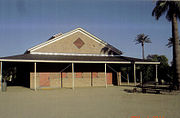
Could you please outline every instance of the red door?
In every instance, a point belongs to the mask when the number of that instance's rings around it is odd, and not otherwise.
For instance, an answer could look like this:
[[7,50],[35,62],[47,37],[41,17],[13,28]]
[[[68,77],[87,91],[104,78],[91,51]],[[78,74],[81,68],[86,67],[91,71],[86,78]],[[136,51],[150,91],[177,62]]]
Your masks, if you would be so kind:
[[49,73],[40,73],[40,87],[49,87],[50,86],[50,82]]
[[107,84],[112,84],[112,73],[107,73]]

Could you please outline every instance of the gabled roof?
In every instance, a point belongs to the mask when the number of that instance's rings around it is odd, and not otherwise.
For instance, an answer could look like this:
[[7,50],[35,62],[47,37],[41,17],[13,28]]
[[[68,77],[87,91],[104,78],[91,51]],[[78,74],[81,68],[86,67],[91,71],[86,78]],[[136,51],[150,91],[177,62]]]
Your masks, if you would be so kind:
[[31,54],[31,52],[43,47],[57,41],[62,39],[68,36],[77,32],[80,32],[84,34],[97,42],[103,45],[109,49],[113,51],[119,55],[123,54],[122,53],[122,52],[113,46],[98,38],[88,32],[81,28],[77,28],[77,29],[71,31],[64,34],[53,36],[50,38],[51,39],[47,41],[33,47],[27,50],[26,52],[30,52]]

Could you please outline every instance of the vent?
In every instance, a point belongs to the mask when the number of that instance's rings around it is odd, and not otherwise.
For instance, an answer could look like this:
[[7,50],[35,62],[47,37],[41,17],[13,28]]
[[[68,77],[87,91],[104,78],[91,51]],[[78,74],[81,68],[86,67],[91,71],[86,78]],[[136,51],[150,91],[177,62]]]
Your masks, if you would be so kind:
[[85,43],[79,38],[75,41],[73,42],[75,43],[73,43],[76,47],[80,49]]

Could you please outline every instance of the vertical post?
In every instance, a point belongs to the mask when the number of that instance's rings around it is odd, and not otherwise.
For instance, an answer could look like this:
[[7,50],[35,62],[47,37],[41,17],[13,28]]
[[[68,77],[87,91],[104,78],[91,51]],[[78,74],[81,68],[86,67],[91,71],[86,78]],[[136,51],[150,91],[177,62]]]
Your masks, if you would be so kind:
[[121,72],[117,72],[117,85],[120,86],[121,84]]
[[129,86],[129,74],[127,74],[127,82]]
[[60,72],[60,88],[63,88],[63,83],[62,76],[62,72]]
[[119,81],[120,79],[119,83],[120,81],[119,85],[121,85],[122,80],[121,79],[121,72],[119,72]]
[[91,83],[91,87],[93,87],[93,79],[92,72],[90,72]]
[[128,67],[126,68],[127,72],[127,83],[129,86],[129,77],[128,73],[129,73]]
[[105,64],[105,86],[107,89],[107,80],[106,67],[106,62]]
[[35,92],[37,87],[36,86],[37,77],[36,79],[36,62],[34,62],[34,88]]
[[136,66],[134,62],[134,84],[136,87]]
[[158,68],[156,63],[155,67],[156,65],[156,76],[155,81],[157,84],[158,80],[157,73],[158,75],[157,68]]
[[0,88],[2,91],[2,62],[0,62]]
[[72,88],[74,91],[74,63],[72,63]]
[[142,81],[143,83],[142,78],[142,71],[140,71],[140,82],[141,86],[143,84]]

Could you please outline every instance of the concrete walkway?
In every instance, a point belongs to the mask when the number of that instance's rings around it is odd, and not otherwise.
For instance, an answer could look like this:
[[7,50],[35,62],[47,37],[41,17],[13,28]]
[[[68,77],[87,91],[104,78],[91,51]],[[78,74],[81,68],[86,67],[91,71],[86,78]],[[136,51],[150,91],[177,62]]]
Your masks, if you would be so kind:
[[0,92],[0,118],[131,118],[131,116],[140,116],[140,118],[147,118],[148,115],[149,118],[153,118],[153,116],[164,116],[164,118],[180,118],[180,95],[179,93],[171,95],[150,94],[134,93],[128,93],[123,90],[126,89],[132,89],[125,87],[111,87],[105,88],[101,87],[91,88],[77,88],[73,91],[72,89],[62,89],[42,90],[34,91],[26,88],[18,87],[9,87],[7,92]]

